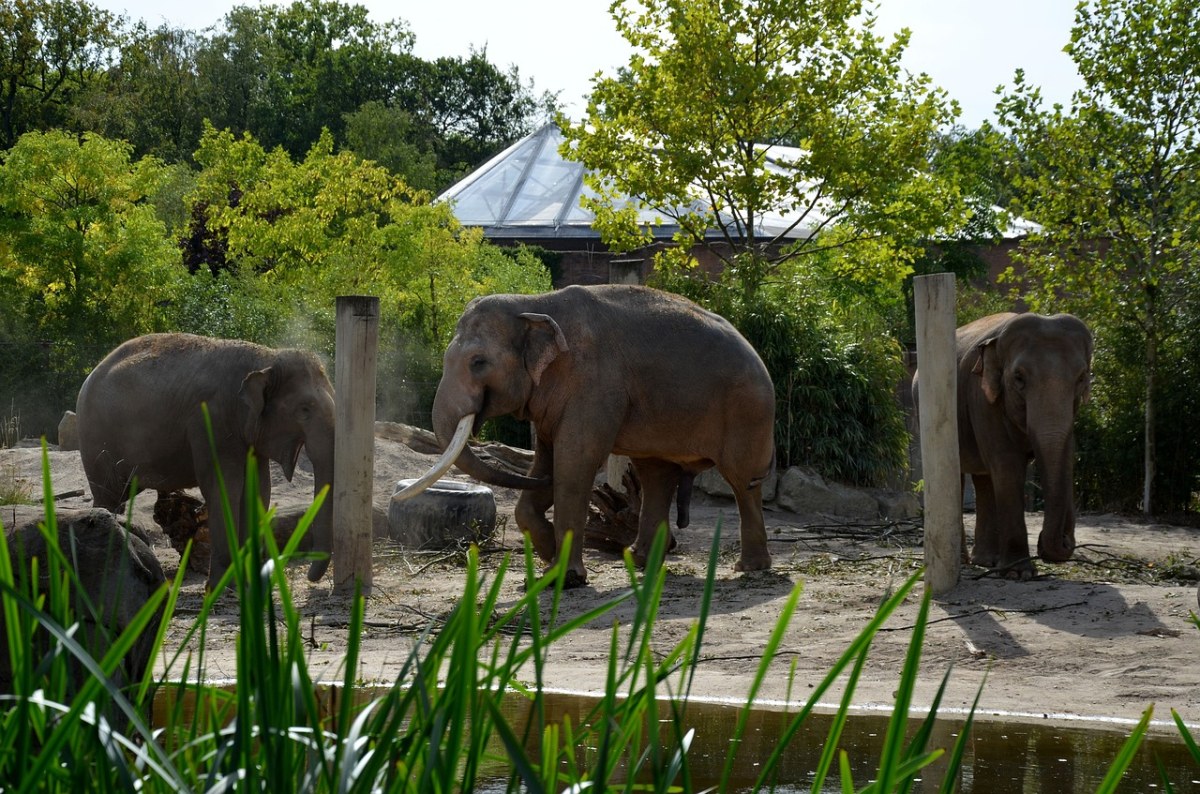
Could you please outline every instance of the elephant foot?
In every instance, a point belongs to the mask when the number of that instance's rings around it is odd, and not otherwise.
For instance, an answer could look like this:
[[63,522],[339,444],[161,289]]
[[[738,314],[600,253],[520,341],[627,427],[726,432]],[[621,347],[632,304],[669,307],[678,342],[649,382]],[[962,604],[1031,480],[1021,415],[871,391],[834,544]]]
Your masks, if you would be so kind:
[[772,560],[770,554],[769,553],[762,555],[749,555],[743,554],[734,567],[735,572],[747,572],[769,570],[772,566]]
[[977,546],[970,555],[970,562],[975,565],[985,568],[992,569],[997,568],[999,564],[999,556],[998,552],[983,551]]
[[1037,546],[1039,558],[1049,562],[1060,563],[1068,561],[1072,556],[1076,544],[1073,533],[1067,535],[1058,540],[1048,539],[1044,531],[1039,537]]
[[[652,543],[645,544],[645,548],[641,550],[639,542],[627,548],[636,567],[640,569],[644,568],[647,560]],[[678,540],[674,533],[667,529],[667,540],[665,549],[665,553],[673,552],[678,546]]]
[[644,569],[649,555],[646,552],[640,551],[636,545],[627,548],[631,558],[636,568],[640,569]]
[[557,555],[557,548],[552,528],[548,531],[537,530],[523,530],[530,540],[535,553],[543,562],[552,563]]
[[563,589],[576,589],[587,585],[587,578],[586,573],[580,573],[571,569],[567,569],[563,575]]
[[989,566],[989,572],[995,573],[1003,578],[1016,581],[1028,581],[1036,577],[1037,573],[1036,566],[1031,558],[1021,558],[1009,561],[1002,560],[997,565]]

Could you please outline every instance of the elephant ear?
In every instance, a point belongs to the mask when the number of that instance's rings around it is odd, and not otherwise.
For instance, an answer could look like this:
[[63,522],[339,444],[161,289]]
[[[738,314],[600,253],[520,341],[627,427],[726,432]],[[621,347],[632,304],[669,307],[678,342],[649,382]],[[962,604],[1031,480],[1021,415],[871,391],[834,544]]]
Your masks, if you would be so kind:
[[259,423],[265,404],[265,395],[270,378],[271,370],[268,368],[251,372],[246,375],[239,390],[239,396],[241,404],[244,442],[249,446],[255,444],[258,435]]
[[559,354],[569,352],[569,347],[561,328],[553,318],[546,314],[528,312],[518,315],[529,323],[524,354],[526,367],[530,374],[535,385],[539,383],[545,369]]
[[995,345],[997,338],[993,337],[983,341],[977,347],[979,357],[971,372],[982,377],[981,387],[984,394],[989,403],[994,403],[1000,398],[1002,391],[1002,384],[1003,366]]

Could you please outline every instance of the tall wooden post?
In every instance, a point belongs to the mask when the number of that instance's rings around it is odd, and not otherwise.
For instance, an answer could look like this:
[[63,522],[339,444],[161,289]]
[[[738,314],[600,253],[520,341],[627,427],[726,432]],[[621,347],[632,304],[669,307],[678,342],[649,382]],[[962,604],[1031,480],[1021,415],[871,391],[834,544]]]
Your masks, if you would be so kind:
[[376,371],[378,340],[379,298],[370,296],[338,296],[336,302],[335,382],[336,406],[333,513],[332,565],[335,591],[352,593],[357,579],[364,595],[369,595],[373,586],[372,563],[373,520],[372,513]]
[[934,595],[944,593],[957,585],[961,561],[962,525],[961,478],[958,453],[956,357],[955,350],[955,281],[951,272],[915,277],[914,284],[919,382],[919,417],[924,486],[925,576],[927,589]]

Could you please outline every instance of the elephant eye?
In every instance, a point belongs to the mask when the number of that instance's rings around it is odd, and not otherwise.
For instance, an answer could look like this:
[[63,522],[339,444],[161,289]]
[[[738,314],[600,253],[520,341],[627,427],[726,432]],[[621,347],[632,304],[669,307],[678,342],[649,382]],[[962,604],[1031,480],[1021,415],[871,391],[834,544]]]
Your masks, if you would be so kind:
[[1019,390],[1023,390],[1025,386],[1025,377],[1022,371],[1019,370],[1014,373],[1013,380],[1015,388]]
[[488,365],[488,360],[482,356],[475,356],[470,363],[470,369],[472,373],[477,375],[485,371]]

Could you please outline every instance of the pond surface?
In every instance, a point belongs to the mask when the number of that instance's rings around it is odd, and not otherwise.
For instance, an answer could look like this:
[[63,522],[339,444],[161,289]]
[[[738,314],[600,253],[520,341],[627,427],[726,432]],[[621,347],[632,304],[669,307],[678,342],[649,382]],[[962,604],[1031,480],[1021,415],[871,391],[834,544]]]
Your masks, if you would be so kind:
[[[1134,726],[1095,726],[976,718],[972,728],[955,790],[964,794],[1092,794],[1102,781]],[[1144,739],[1118,790],[1132,792],[1164,791],[1159,766],[1176,792],[1200,791],[1200,772],[1174,726],[1157,726]],[[685,727],[696,731],[687,757],[693,785],[701,790],[719,785],[740,706],[691,701],[686,708]],[[735,760],[731,791],[749,791],[795,714],[775,709],[756,709],[751,715]],[[809,792],[833,718],[827,714],[811,714],[793,738],[778,768],[775,792]],[[841,747],[848,753],[856,791],[873,781],[890,717],[884,714],[852,714],[842,732]],[[547,723],[560,724],[567,718],[577,727],[588,719],[598,697],[554,692],[544,694]],[[929,746],[951,750],[965,724],[961,717],[939,719]],[[515,694],[506,697],[501,709],[519,736],[532,709],[529,700]],[[941,759],[926,768],[912,792],[938,792],[948,765]],[[160,690],[155,699],[154,724],[161,727],[175,692]],[[504,763],[483,764],[497,780],[496,791],[504,791],[503,777],[510,771]],[[356,689],[354,697],[364,703],[383,696],[387,689]],[[837,764],[825,783],[825,792],[841,792]],[[337,700],[339,687],[324,687],[319,699],[328,705]],[[663,735],[670,735],[669,704],[660,704]],[[189,692],[180,710],[190,718],[195,701]],[[503,757],[503,747],[494,736],[490,750]],[[538,757],[537,738],[528,747],[530,757]],[[580,747],[578,760],[584,764],[590,748]],[[908,728],[915,733],[921,721],[913,718]]]
[[[963,794],[1081,794],[1095,792],[1134,726],[1100,727],[986,720],[975,718],[956,789]],[[1158,767],[1160,763],[1175,791],[1200,791],[1200,772],[1174,726],[1157,729],[1146,737],[1118,790],[1138,792],[1164,791]],[[687,709],[686,724],[696,731],[688,756],[693,784],[700,789],[718,785],[740,708],[732,705],[691,702]],[[790,744],[779,770],[777,792],[809,791],[833,718],[829,714],[811,714]],[[749,790],[794,714],[763,708],[752,713],[737,758],[732,784],[735,790]],[[889,718],[881,714],[852,714],[843,731],[841,746],[849,755],[856,790],[873,781]],[[596,702],[595,698],[547,693],[547,719],[559,722],[566,716],[577,726]],[[940,719],[930,745],[951,750],[965,724],[962,718]],[[938,792],[947,766],[939,761],[924,770],[923,780],[913,786],[913,792]],[[516,724],[528,706],[513,697],[504,707]],[[828,792],[841,792],[837,769],[824,785]],[[920,720],[910,720],[910,733],[917,729]]]

